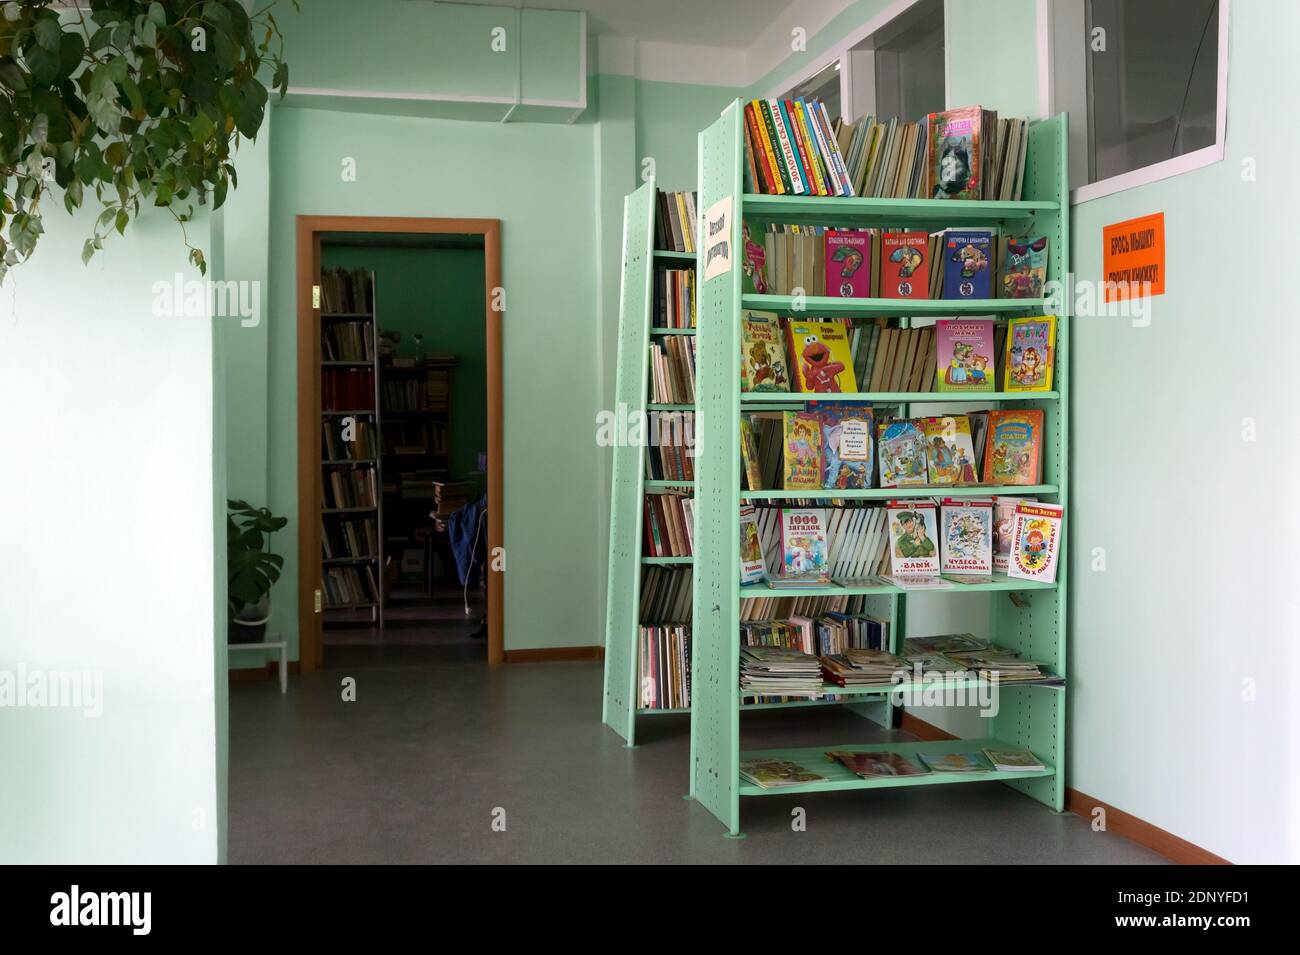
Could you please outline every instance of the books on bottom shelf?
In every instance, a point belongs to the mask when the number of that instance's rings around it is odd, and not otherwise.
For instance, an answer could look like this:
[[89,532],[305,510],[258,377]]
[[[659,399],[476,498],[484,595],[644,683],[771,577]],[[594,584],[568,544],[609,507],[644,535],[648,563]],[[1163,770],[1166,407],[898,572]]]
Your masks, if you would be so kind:
[[362,567],[327,567],[322,578],[322,586],[325,593],[325,605],[326,609],[342,606],[378,603],[379,587],[373,566],[367,565]]
[[677,709],[690,707],[691,634],[689,625],[681,624],[639,627],[638,650],[638,709]]
[[[986,747],[963,752],[937,753],[918,748],[914,754],[888,750],[826,750],[821,754],[827,762],[837,763],[862,780],[935,775],[969,776],[989,773],[1044,772],[1047,766],[1028,749],[1015,747]],[[795,760],[771,758],[741,759],[738,770],[741,777],[762,789],[776,789],[828,781],[828,777]]]

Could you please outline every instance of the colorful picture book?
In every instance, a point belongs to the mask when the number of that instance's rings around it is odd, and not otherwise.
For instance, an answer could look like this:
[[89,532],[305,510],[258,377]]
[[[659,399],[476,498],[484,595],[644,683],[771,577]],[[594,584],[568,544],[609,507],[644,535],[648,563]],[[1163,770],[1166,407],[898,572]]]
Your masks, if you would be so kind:
[[810,410],[784,411],[784,471],[783,488],[787,490],[820,490],[822,486],[822,436],[820,415]]
[[926,438],[922,419],[899,419],[878,424],[878,442],[880,487],[885,488],[926,485],[928,481],[926,447]]
[[828,751],[826,755],[841,763],[860,777],[868,779],[873,778],[924,775],[929,771],[916,765],[899,753],[879,751],[875,752],[862,752]]
[[939,575],[940,568],[936,506],[932,501],[892,501],[887,504],[891,561],[891,573],[895,575],[916,576]]
[[872,236],[869,232],[828,229],[825,234],[825,295],[833,297],[871,297],[871,250]]
[[853,196],[853,190],[827,110],[819,100],[799,98],[782,100],[768,99],[750,101],[744,108],[744,176],[747,191],[760,193],[825,196]]
[[970,106],[928,114],[926,126],[928,137],[927,162],[927,185],[930,198],[973,200],[997,198],[991,187],[986,190],[986,182],[994,168],[990,147],[997,134],[997,114],[977,106]]
[[1006,298],[1039,298],[1043,296],[1048,264],[1048,236],[1035,236],[1020,238],[1007,237],[1003,240],[1000,296]]
[[1017,505],[1012,531],[1012,541],[1007,574],[1011,577],[1050,583],[1055,581],[1061,528],[1064,509],[1058,505],[1022,502]]
[[1040,483],[1044,414],[1041,409],[990,411],[984,459],[984,482],[997,485],[1035,485]]
[[992,263],[993,241],[992,233],[985,230],[951,230],[944,233],[943,252],[943,299],[986,299],[994,297],[992,290]]
[[791,319],[785,323],[787,353],[790,362],[792,390],[804,393],[837,393],[858,391],[854,375],[847,323],[840,321],[808,321]]
[[968,417],[963,415],[922,418],[925,436],[928,483],[933,486],[953,486],[979,483],[975,464],[976,459]]
[[922,753],[918,754],[922,762],[933,772],[956,773],[975,773],[991,771],[991,765],[981,753],[977,752],[937,754]]
[[898,232],[881,234],[881,274],[879,298],[929,299],[929,235],[924,232]]
[[740,431],[742,459],[747,489],[752,490],[759,490],[764,488],[760,469],[758,444],[751,418],[747,415],[740,415]]
[[742,294],[772,294],[767,265],[767,253],[763,240],[763,234],[755,229],[748,220],[742,220]]
[[937,365],[937,390],[941,392],[991,392],[996,390],[994,375],[996,353],[994,323],[991,319],[941,319],[936,322],[935,332]]
[[1050,391],[1052,385],[1056,320],[1055,316],[1037,316],[1011,319],[1008,323],[1006,342],[1004,391],[1012,392]]
[[1007,573],[1012,545],[1016,506],[1022,502],[1036,503],[1038,498],[1027,498],[1007,496],[999,496],[994,499],[993,552],[993,571],[1000,573]]
[[744,310],[741,317],[742,352],[741,359],[741,392],[786,392],[790,390],[790,381],[784,344],[784,336],[780,321],[775,313],[750,310]]
[[781,513],[781,577],[823,582],[829,579],[828,550],[824,514],[822,510],[813,508],[782,508]]
[[823,781],[825,777],[807,770],[795,763],[783,760],[765,759],[742,760],[739,765],[739,772],[742,777],[761,788],[767,789],[793,786]]
[[822,437],[821,448],[822,488],[870,488],[872,484],[874,453],[874,413],[869,404],[854,402],[810,402],[809,410],[820,416]]
[[756,510],[753,506],[741,505],[740,513],[741,584],[760,583],[766,576],[762,548],[759,535]]
[[993,749],[987,748],[981,751],[996,770],[1005,772],[1024,771],[1042,771],[1046,769],[1045,765],[1030,751],[1026,749]]
[[991,574],[993,569],[993,502],[989,500],[975,500],[944,498],[940,511],[941,571],[946,574],[951,573],[974,575]]

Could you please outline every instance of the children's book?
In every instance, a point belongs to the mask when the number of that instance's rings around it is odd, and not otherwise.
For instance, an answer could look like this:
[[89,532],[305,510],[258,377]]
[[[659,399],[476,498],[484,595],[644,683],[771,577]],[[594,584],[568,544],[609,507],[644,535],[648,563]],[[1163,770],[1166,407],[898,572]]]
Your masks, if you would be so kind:
[[891,564],[891,574],[897,576],[937,576],[940,572],[936,506],[931,500],[919,501],[891,501],[887,503]]
[[984,199],[984,173],[989,164],[985,155],[990,118],[996,130],[996,113],[977,106],[970,106],[929,114],[923,128],[928,136],[926,156],[927,194],[931,198],[972,199]]
[[757,511],[752,505],[741,505],[740,513],[741,584],[760,583],[766,575],[758,527]]
[[787,490],[820,490],[822,486],[821,419],[814,411],[784,411],[784,476],[783,487]]
[[979,482],[975,466],[975,455],[969,421],[965,415],[922,418],[925,435],[928,479],[929,484],[939,486],[951,486],[973,484]]
[[993,500],[974,500],[945,498],[942,502],[940,514],[941,542],[941,570],[943,574],[990,575],[993,569]]
[[765,759],[742,760],[739,765],[739,774],[747,780],[764,789],[779,788],[823,781],[825,777],[807,770],[795,763],[783,760]]
[[741,414],[740,419],[740,425],[742,460],[748,490],[759,490],[763,489],[760,469],[758,461],[758,448],[753,425],[748,415]]
[[1022,502],[1036,503],[1038,498],[1026,497],[999,496],[994,499],[993,507],[994,513],[993,536],[993,571],[1000,573],[1006,573],[1008,569],[1012,543],[1016,507]]
[[942,245],[944,274],[943,295],[944,299],[986,299],[994,297],[992,290],[992,232],[985,230],[946,231]]
[[930,264],[927,259],[929,248],[929,235],[924,232],[903,232],[899,233],[884,233],[881,237],[879,298],[929,299],[929,272]]
[[874,414],[869,404],[854,402],[811,402],[809,410],[818,414],[821,420],[821,436],[822,488],[871,488],[874,457]]
[[997,390],[994,379],[995,359],[994,321],[988,319],[941,319],[936,322],[937,390],[941,392],[991,392]]
[[1045,765],[1027,749],[991,749],[987,748],[981,751],[997,771],[1042,771],[1046,769]]
[[1064,510],[1059,505],[1020,502],[1017,506],[1013,526],[1010,559],[1007,573],[1009,577],[1039,581],[1050,583],[1055,581],[1061,527]]
[[770,294],[772,289],[768,275],[763,233],[746,220],[742,220],[742,242],[743,248],[742,271],[742,294]]
[[825,755],[838,761],[862,778],[873,778],[922,775],[930,772],[914,764],[901,754],[894,752],[862,752],[828,751]]
[[824,235],[825,249],[825,295],[832,297],[871,297],[871,276],[872,268],[871,245],[872,235],[868,232],[828,229]]
[[928,480],[923,419],[899,419],[878,424],[878,445],[880,480],[880,487],[885,488],[926,485]]
[[970,773],[987,772],[991,770],[991,765],[981,753],[975,752],[939,754],[933,754],[922,752],[917,754],[923,763],[933,772],[961,773]]
[[790,382],[781,326],[776,313],[748,310],[742,313],[742,349],[741,392],[786,392],[790,390]]
[[782,508],[781,517],[782,577],[813,581],[829,579],[827,542],[824,511],[813,508]]
[[1042,236],[1019,238],[1008,237],[1004,241],[1002,256],[1002,269],[1000,293],[1003,298],[1042,298],[1046,279],[1048,252],[1048,236]]
[[805,393],[827,393],[856,392],[857,386],[853,370],[849,336],[845,321],[812,321],[789,319],[786,324],[786,344],[791,366],[792,389]]
[[886,576],[886,580],[904,590],[937,590],[952,589],[954,585],[951,581],[941,576],[928,574],[893,574]]
[[1006,340],[1004,391],[1012,392],[1050,391],[1052,385],[1056,320],[1055,316],[1037,316],[1010,319]]
[[987,483],[999,485],[1034,485],[1040,482],[1044,414],[1041,409],[1018,410],[990,410],[984,464],[984,476]]

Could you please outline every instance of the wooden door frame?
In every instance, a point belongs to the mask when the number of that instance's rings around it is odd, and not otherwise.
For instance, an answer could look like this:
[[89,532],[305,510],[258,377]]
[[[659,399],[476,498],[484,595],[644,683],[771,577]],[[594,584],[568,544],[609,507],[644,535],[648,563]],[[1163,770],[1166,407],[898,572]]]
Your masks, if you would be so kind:
[[302,672],[320,668],[323,655],[322,615],[315,611],[315,594],[321,582],[320,501],[321,487],[320,388],[320,310],[312,306],[312,287],[319,281],[321,236],[328,233],[451,234],[482,236],[484,245],[487,439],[487,543],[488,553],[487,634],[488,663],[504,663],[503,598],[504,562],[495,560],[503,541],[502,322],[504,307],[493,309],[500,297],[493,292],[501,286],[500,219],[297,215],[296,220],[298,363],[298,512],[299,659]]

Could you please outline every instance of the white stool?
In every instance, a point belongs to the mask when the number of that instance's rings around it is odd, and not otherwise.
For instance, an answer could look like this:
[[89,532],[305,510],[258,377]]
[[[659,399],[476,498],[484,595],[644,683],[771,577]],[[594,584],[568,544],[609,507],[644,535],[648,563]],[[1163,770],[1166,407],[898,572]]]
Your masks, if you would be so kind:
[[[287,693],[287,641],[280,640],[278,641],[267,641],[259,643],[237,644],[228,644],[228,651],[245,650],[278,650],[279,660],[279,680],[282,694]],[[279,634],[272,634],[272,636],[279,636]]]

